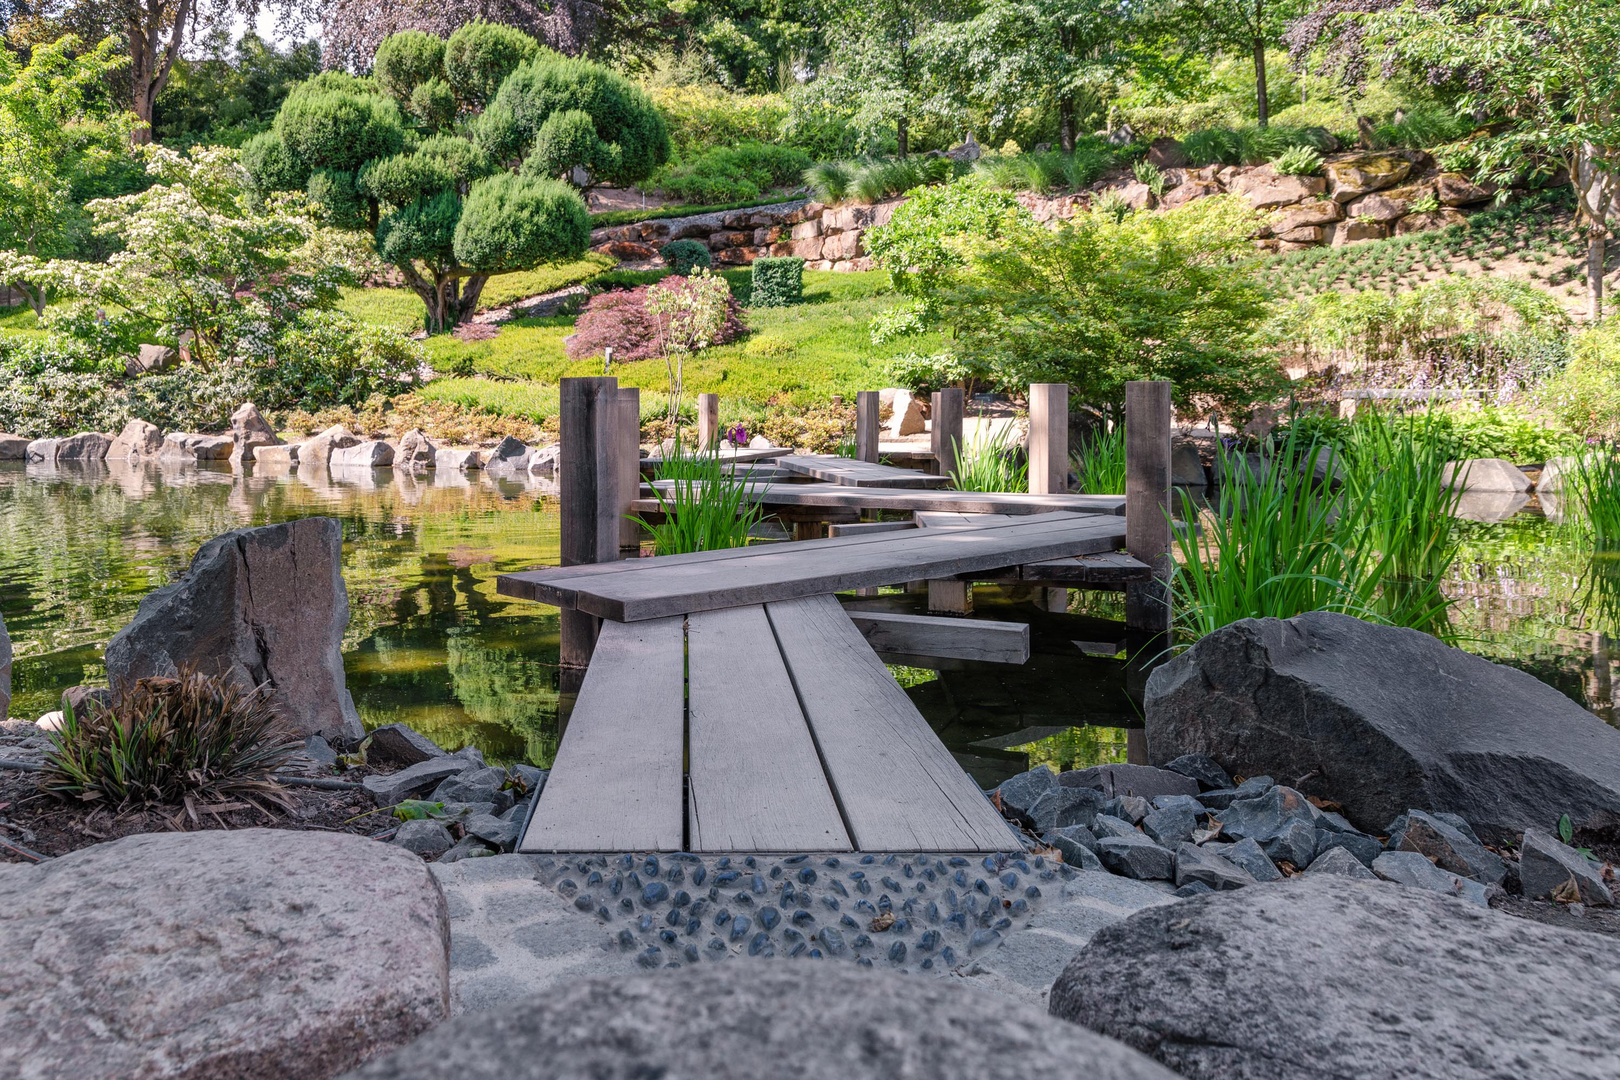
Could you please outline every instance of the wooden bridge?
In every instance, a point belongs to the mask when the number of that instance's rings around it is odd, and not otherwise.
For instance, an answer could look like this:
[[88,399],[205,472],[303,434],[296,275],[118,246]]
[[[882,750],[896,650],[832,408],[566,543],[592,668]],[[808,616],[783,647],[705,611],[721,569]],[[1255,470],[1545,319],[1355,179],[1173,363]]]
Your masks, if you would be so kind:
[[[1028,626],[846,611],[834,594],[904,583],[957,584],[970,598],[972,581],[994,580],[1143,590],[1137,606],[1167,610],[1155,564],[1120,551],[1133,541],[1121,497],[1034,493],[998,495],[943,491],[914,472],[870,462],[788,455],[761,462],[802,475],[804,483],[760,483],[757,499],[767,506],[912,510],[913,522],[873,522],[830,538],[652,558],[615,559],[622,532],[601,504],[639,508],[646,501],[625,485],[632,442],[602,418],[630,415],[611,379],[564,380],[562,478],[565,565],[500,576],[501,593],[557,606],[562,610],[563,662],[586,669],[551,772],[517,848],[526,852],[643,851],[765,852],[872,851],[986,852],[1019,848],[1016,836],[938,738],[874,650],[1022,663],[1029,656]],[[1168,396],[1165,392],[1162,480],[1158,533],[1168,534]],[[907,486],[882,487],[886,476]]]

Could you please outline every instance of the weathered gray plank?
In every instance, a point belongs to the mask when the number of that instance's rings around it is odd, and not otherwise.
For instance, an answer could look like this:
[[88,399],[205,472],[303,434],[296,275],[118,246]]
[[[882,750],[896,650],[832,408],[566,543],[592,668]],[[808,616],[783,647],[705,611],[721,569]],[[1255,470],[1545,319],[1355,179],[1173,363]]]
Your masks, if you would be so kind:
[[790,455],[776,460],[778,465],[793,472],[840,486],[867,488],[940,488],[950,483],[949,478],[872,462],[826,455]]
[[732,550],[732,558],[661,566],[656,560],[642,560],[636,569],[623,573],[572,576],[564,569],[540,581],[529,575],[530,594],[546,603],[563,604],[616,621],[631,621],[830,593],[920,578],[936,579],[1065,556],[1115,550],[1123,543],[1123,522],[1114,517],[1058,514],[980,530],[916,530],[860,539],[852,538]]
[[883,533],[905,531],[916,528],[915,523],[908,521],[880,521],[834,524],[829,526],[830,537],[873,535]]
[[530,852],[662,851],[683,849],[682,782],[685,691],[684,619],[678,617],[632,624],[604,623],[572,715],[563,734],[554,765],[518,850]]
[[869,851],[989,851],[1018,849],[1019,845],[1004,821],[948,752],[833,597],[821,596],[769,604],[766,610],[856,848]]
[[700,450],[708,451],[715,447],[720,438],[719,417],[719,395],[712,393],[698,394],[697,409],[698,444]]
[[921,528],[977,528],[1017,520],[1017,516],[1007,514],[967,513],[956,511],[922,511],[914,514],[914,523]]
[[849,611],[848,616],[872,648],[881,655],[896,654],[1017,664],[1026,663],[1030,655],[1030,630],[1028,624],[1021,623],[874,612]]
[[[620,499],[621,471],[618,462],[621,407],[616,377],[563,378],[560,384],[560,438],[563,449],[559,465],[560,519],[560,554],[563,565],[614,562],[618,559],[621,515],[630,498]],[[571,611],[561,614],[559,659],[562,667],[580,668],[588,666],[598,629],[594,620],[583,613]]]
[[688,619],[689,846],[692,851],[847,851],[851,845],[764,609],[756,605],[694,614]]
[[878,391],[858,391],[856,397],[856,456],[859,460],[875,463],[879,461],[880,423],[880,399]]
[[1150,580],[1153,572],[1152,567],[1123,552],[1107,552],[1070,558],[1027,563],[1018,568],[1020,579],[1031,581],[1113,585]]
[[[1063,511],[1085,513],[1122,514],[1126,498],[1116,495],[998,493],[880,488],[861,488],[822,482],[805,483],[764,483],[753,486],[747,494],[750,499],[768,506],[837,507],[857,509],[907,511],[950,511],[969,513],[1024,515]],[[646,509],[657,509],[654,500]]]
[[937,462],[937,473],[948,476],[954,471],[965,446],[963,438],[964,418],[964,391],[958,387],[950,387],[931,393],[930,428],[931,446]]

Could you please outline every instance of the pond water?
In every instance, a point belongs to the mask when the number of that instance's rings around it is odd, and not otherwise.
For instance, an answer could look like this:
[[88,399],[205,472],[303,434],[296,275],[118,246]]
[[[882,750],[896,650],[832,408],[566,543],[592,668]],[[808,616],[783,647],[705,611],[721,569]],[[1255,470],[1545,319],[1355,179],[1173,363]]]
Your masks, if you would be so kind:
[[[481,473],[416,478],[386,469],[329,477],[324,471],[265,476],[201,467],[174,468],[113,463],[92,469],[43,471],[0,462],[0,609],[16,650],[12,715],[31,718],[58,707],[60,691],[74,685],[106,683],[100,653],[149,590],[176,579],[203,541],[230,529],[322,514],[341,520],[351,619],[343,646],[349,685],[367,727],[403,721],[448,746],[475,744],[494,759],[549,765],[558,741],[557,612],[496,594],[496,575],[558,561],[558,517],[547,486],[495,480]],[[1107,627],[1086,618],[1041,613],[1027,597],[982,589],[976,603],[979,614],[1031,622],[1033,655],[1027,666],[963,664],[941,671],[897,667],[896,674],[958,759],[986,786],[1037,763],[1071,767],[1125,759],[1128,727],[1138,724],[1141,673],[1130,674],[1119,660],[1082,652],[1106,652]],[[1527,670],[1613,722],[1614,589],[1577,542],[1533,507],[1500,525],[1467,524],[1463,557],[1447,590],[1459,599],[1452,625],[1462,647]],[[1093,616],[1117,616],[1108,594],[1083,594]],[[881,602],[902,608],[921,599],[891,594]]]

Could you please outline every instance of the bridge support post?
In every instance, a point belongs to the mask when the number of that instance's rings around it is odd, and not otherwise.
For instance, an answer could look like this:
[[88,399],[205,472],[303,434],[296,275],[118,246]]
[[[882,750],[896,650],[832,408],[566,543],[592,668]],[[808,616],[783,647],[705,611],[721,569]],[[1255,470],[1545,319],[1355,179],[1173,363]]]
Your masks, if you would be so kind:
[[[620,494],[624,472],[619,462],[624,450],[622,417],[625,413],[615,377],[562,378],[560,386],[560,438],[559,489],[561,508],[560,553],[563,566],[616,561],[620,546]],[[560,667],[582,669],[589,665],[599,627],[598,618],[569,608],[560,610]]]
[[1068,384],[1033,384],[1029,385],[1028,488],[1031,494],[1058,494],[1067,492],[1069,464],[1068,431]]
[[879,418],[880,412],[879,395],[878,391],[858,391],[856,397],[856,456],[858,460],[874,463],[879,462]]
[[954,387],[934,392],[931,397],[931,448],[936,461],[935,475],[948,475],[955,470],[963,445],[964,407],[963,389]]
[[640,465],[640,412],[639,387],[617,389],[617,403],[619,409],[617,443],[618,449],[617,460],[619,481],[615,496],[619,525],[619,558],[634,558],[638,556],[642,533],[642,526],[630,518],[632,502],[639,496],[641,480]]
[[698,394],[697,405],[697,422],[699,447],[700,451],[713,451],[720,437],[719,422],[719,395],[714,393]]
[[1155,634],[1167,633],[1171,627],[1170,580],[1172,565],[1172,536],[1170,519],[1171,461],[1171,384],[1167,381],[1133,381],[1126,384],[1126,530],[1128,554],[1153,568],[1152,580],[1128,584],[1126,595],[1126,622],[1128,629]]

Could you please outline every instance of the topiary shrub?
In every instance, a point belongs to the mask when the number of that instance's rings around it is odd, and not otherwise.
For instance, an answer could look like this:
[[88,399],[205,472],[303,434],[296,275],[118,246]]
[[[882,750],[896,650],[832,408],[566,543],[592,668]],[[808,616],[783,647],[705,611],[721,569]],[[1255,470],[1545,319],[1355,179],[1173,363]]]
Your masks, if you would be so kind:
[[752,265],[750,306],[756,308],[781,307],[796,303],[802,298],[804,258],[791,257],[765,257],[756,259]]
[[379,44],[373,63],[373,76],[379,88],[403,108],[407,106],[417,88],[442,74],[446,43],[437,36],[417,30],[407,30],[390,35]]
[[541,126],[536,136],[533,150],[525,160],[521,170],[524,174],[552,178],[567,178],[577,166],[593,173],[611,170],[615,163],[615,152],[598,137],[590,115],[578,109],[570,109],[551,114]]
[[696,268],[708,268],[712,266],[712,255],[709,248],[701,242],[693,239],[682,239],[670,242],[662,248],[660,254],[665,264],[677,275],[687,276]]
[[[651,359],[664,355],[668,346],[665,320],[648,310],[648,290],[654,287],[668,293],[684,291],[688,278],[670,274],[653,285],[601,293],[591,298],[575,321],[575,333],[564,341],[569,358],[580,359],[602,355],[604,348],[613,347],[615,362]],[[725,316],[718,331],[707,344],[718,345],[736,341],[747,333],[742,310],[734,296],[728,296]]]
[[443,62],[445,76],[459,100],[471,110],[481,109],[491,101],[506,78],[524,62],[543,50],[533,38],[511,27],[478,19],[462,26],[453,33],[445,44]]

